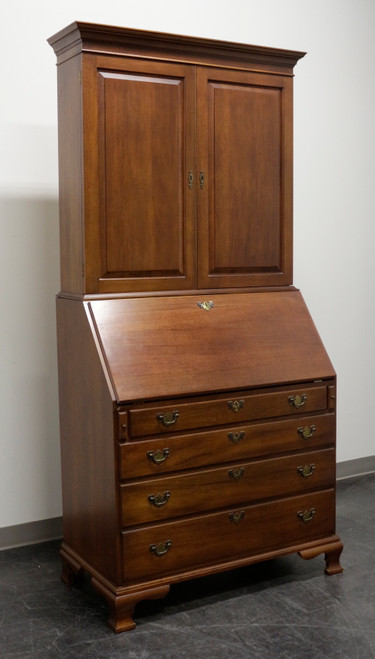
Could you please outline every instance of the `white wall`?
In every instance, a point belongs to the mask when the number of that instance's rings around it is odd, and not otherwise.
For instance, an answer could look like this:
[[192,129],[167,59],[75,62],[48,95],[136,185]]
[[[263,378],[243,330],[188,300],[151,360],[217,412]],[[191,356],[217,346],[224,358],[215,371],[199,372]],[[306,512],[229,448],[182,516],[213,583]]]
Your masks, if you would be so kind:
[[66,0],[60,4],[45,0],[13,0],[1,22],[0,185],[0,246],[1,290],[0,313],[0,424],[0,528],[61,515],[54,298],[59,289],[56,86],[55,56],[45,39],[74,20],[80,20],[309,51],[296,68],[295,91],[295,283],[302,291],[339,376],[338,458],[339,462],[375,454],[372,436],[372,375],[375,371],[375,297],[371,288],[374,282],[375,204],[373,192],[375,165],[375,91],[373,65],[375,58],[375,3],[371,0],[206,0],[189,0],[183,4],[172,0],[140,0],[131,3],[124,0]]

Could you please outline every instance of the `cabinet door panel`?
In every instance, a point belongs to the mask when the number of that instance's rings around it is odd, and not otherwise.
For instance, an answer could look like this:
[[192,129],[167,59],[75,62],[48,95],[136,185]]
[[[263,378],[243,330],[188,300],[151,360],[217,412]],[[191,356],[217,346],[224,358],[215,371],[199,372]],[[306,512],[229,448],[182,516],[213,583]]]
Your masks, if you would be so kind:
[[98,167],[99,179],[99,231],[97,236],[100,246],[100,260],[99,287],[101,292],[132,290],[191,288],[195,283],[193,250],[195,242],[194,191],[189,189],[187,177],[189,169],[194,167],[194,70],[190,67],[169,65],[132,60],[119,63],[119,67],[97,66],[97,73],[99,157]]
[[290,113],[285,106],[291,102],[291,82],[289,78],[240,72],[201,69],[198,73],[198,93],[199,167],[205,174],[205,186],[199,193],[199,285],[203,287],[282,285],[291,283],[291,269],[292,193],[290,172],[291,166],[291,132]]

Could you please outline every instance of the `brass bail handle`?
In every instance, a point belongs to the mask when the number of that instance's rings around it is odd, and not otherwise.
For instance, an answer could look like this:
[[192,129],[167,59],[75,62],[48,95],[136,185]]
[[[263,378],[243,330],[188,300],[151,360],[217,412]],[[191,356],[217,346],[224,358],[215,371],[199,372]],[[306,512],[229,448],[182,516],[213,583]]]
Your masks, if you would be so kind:
[[162,423],[165,427],[168,427],[174,424],[175,424],[179,417],[179,412],[180,411],[176,410],[175,411],[166,413],[167,414],[159,413],[158,413],[156,417],[158,422]]
[[295,408],[298,409],[304,406],[305,403],[307,399],[307,395],[305,393],[301,395],[299,394],[295,395],[297,396],[290,395],[288,398],[289,404]]
[[236,481],[238,481],[243,477],[245,472],[245,468],[244,467],[240,467],[238,468],[232,469],[228,471],[228,473],[229,477]]
[[297,467],[297,471],[302,477],[307,478],[311,476],[315,470],[316,469],[316,465],[312,463],[313,464],[308,465],[300,466]]
[[163,450],[157,449],[155,452],[151,450],[147,452],[147,456],[149,460],[156,464],[159,464],[163,462],[169,457],[170,453],[170,452],[169,448],[164,448]]
[[315,508],[311,508],[310,510],[300,511],[297,514],[298,518],[305,523],[306,523],[310,522],[313,518],[316,512]]
[[298,427],[297,430],[298,434],[304,439],[306,440],[311,438],[315,432],[316,430],[316,426],[314,425],[310,425],[312,426]]
[[148,498],[149,503],[155,507],[159,507],[158,508],[163,506],[169,501],[170,497],[170,492],[168,491],[163,492],[165,493],[159,493],[155,495],[153,494],[149,495]]
[[240,442],[245,436],[245,431],[239,431],[237,432],[232,432],[228,433],[228,438],[231,442],[236,444]]
[[167,540],[165,543],[161,542],[156,545],[154,544],[150,545],[149,549],[155,556],[160,557],[164,556],[169,550],[172,545],[172,544],[171,540]]
[[233,523],[237,524],[244,519],[245,515],[245,511],[243,510],[239,510],[241,511],[233,512],[229,513],[229,518]]

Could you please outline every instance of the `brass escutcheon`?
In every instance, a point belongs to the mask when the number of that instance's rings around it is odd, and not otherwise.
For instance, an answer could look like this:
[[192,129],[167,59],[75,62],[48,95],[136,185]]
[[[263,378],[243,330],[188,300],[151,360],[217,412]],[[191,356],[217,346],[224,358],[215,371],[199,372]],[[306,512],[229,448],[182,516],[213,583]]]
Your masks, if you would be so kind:
[[159,413],[158,413],[156,417],[158,421],[167,427],[172,425],[176,423],[176,422],[179,417],[179,411],[175,411],[166,413],[167,414]]
[[199,178],[200,186],[202,190],[204,189],[205,177],[204,172],[202,169],[199,174]]
[[243,519],[245,515],[245,511],[243,510],[241,510],[241,511],[229,513],[229,519],[236,524],[237,524]]
[[154,452],[155,451],[148,451],[147,454],[148,459],[155,463],[155,464],[159,464],[163,462],[169,457],[170,453],[170,452],[169,448],[165,448],[162,450],[159,449]]
[[150,545],[149,549],[155,556],[160,557],[166,554],[169,550],[172,545],[172,544],[171,540],[167,540],[166,542],[160,542],[160,543],[156,545],[154,544]]
[[315,432],[316,430],[316,426],[314,425],[310,425],[312,426],[299,427],[297,430],[298,433],[302,438],[306,440],[311,438]]
[[228,439],[232,442],[236,444],[245,437],[245,433],[244,431],[240,431],[238,432],[234,432],[228,433]]
[[214,306],[214,305],[213,301],[205,301],[203,302],[199,302],[197,303],[198,307],[207,311],[211,310]]
[[168,491],[163,492],[165,493],[159,493],[155,495],[152,495],[154,494],[148,496],[148,500],[152,505],[156,507],[160,507],[166,504],[170,498],[170,492]]
[[233,412],[237,413],[244,405],[244,400],[242,399],[238,399],[240,400],[228,401],[228,406]]
[[228,472],[229,477],[230,477],[237,481],[243,476],[245,471],[244,467],[241,467],[236,469],[230,470]]
[[299,466],[297,467],[297,471],[302,477],[307,478],[311,476],[315,470],[316,466],[315,464],[309,464],[311,465]]
[[313,508],[309,509],[311,510],[299,511],[297,514],[298,518],[302,520],[302,521],[306,523],[311,521],[313,518],[316,512],[317,511]]
[[300,396],[299,394],[295,396],[291,395],[288,397],[289,404],[298,409],[302,407],[305,403],[307,399],[307,395],[305,393],[301,395]]

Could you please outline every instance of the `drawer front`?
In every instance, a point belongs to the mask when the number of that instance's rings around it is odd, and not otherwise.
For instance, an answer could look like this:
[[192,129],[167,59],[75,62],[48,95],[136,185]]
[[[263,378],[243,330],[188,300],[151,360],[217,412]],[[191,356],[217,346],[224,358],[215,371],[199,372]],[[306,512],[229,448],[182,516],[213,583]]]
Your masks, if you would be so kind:
[[245,462],[217,469],[201,470],[180,475],[121,485],[122,525],[127,526],[146,523],[231,506],[235,506],[271,498],[300,494],[312,489],[331,487],[335,479],[335,449],[327,449],[319,452],[296,454],[290,456],[252,462]]
[[123,548],[123,582],[127,584],[179,573],[199,567],[223,563],[248,556],[254,556],[278,549],[286,550],[290,547],[334,534],[335,523],[335,495],[333,489],[302,496],[200,516],[168,523],[127,531],[122,534]]
[[231,424],[280,416],[325,410],[327,406],[327,387],[322,385],[314,387],[301,387],[294,389],[290,388],[277,391],[247,395],[235,394],[225,397],[217,397],[211,400],[183,403],[177,402],[166,406],[134,408],[129,411],[129,432],[131,437],[137,437],[169,433],[189,429]]
[[224,429],[187,434],[157,439],[139,440],[120,445],[120,478],[125,479],[162,474],[171,471],[188,469],[284,452],[319,448],[335,442],[335,416],[331,413],[317,416],[308,416],[248,425],[236,425]]

